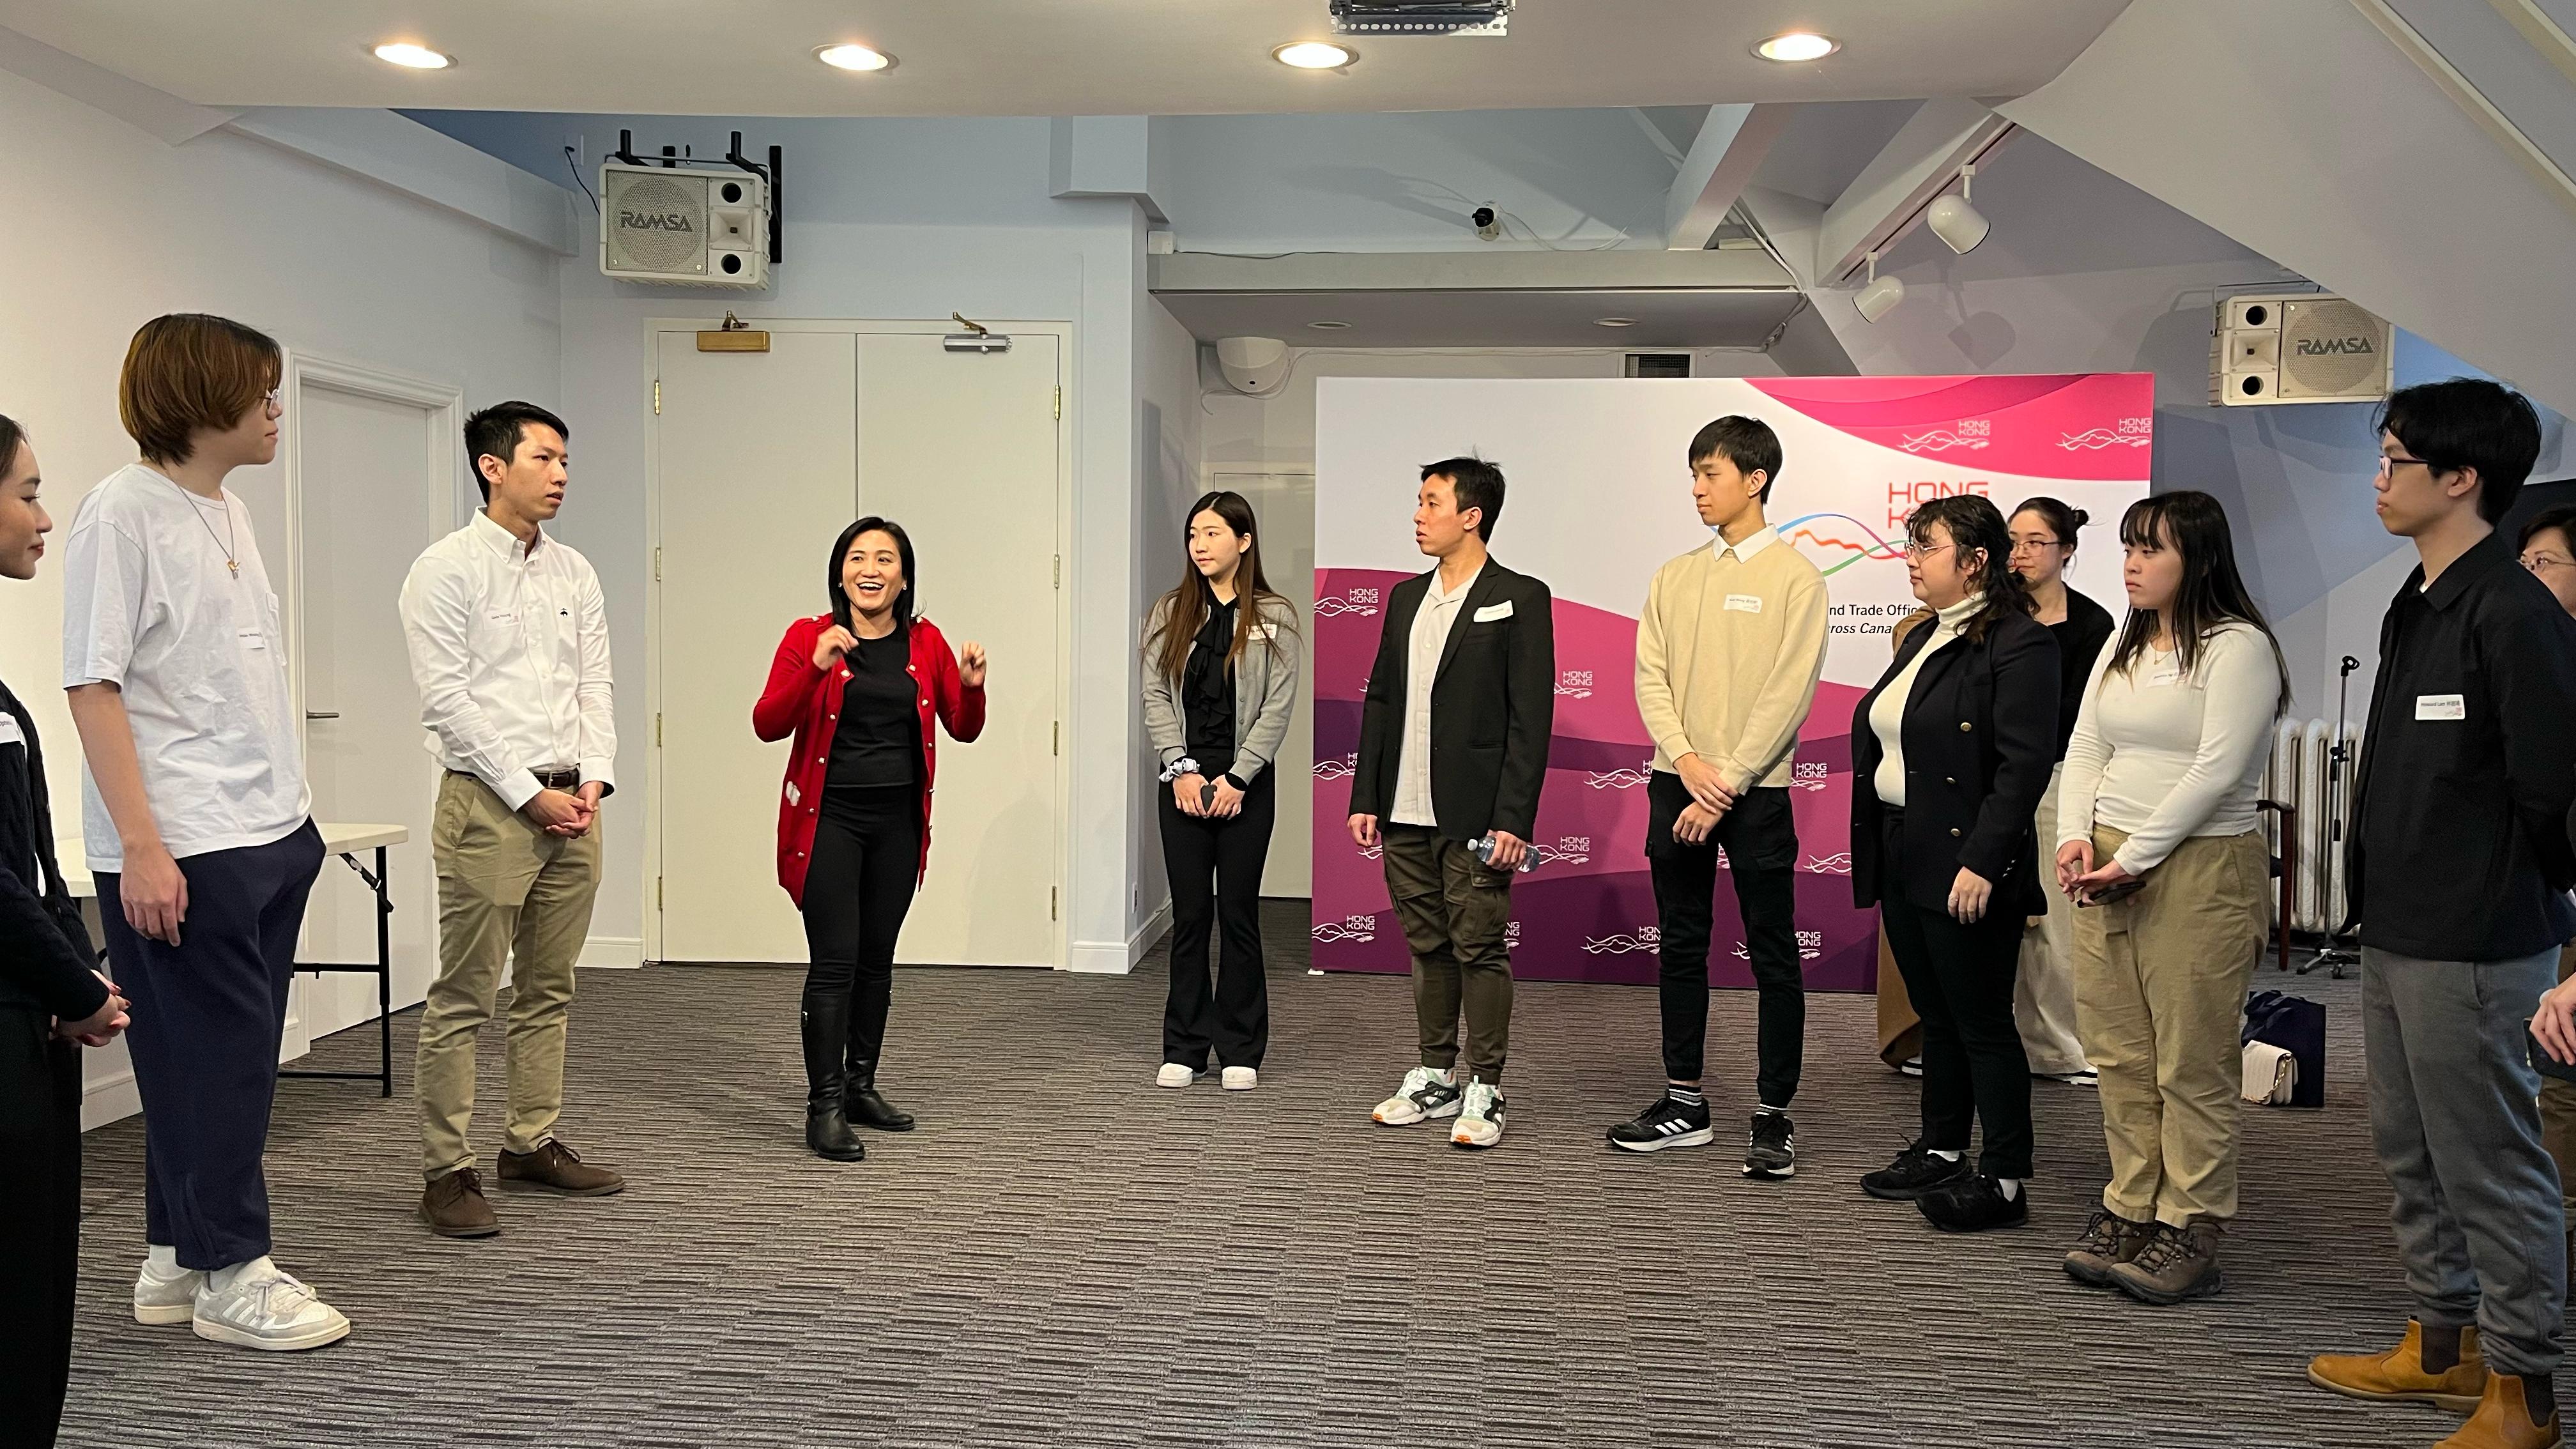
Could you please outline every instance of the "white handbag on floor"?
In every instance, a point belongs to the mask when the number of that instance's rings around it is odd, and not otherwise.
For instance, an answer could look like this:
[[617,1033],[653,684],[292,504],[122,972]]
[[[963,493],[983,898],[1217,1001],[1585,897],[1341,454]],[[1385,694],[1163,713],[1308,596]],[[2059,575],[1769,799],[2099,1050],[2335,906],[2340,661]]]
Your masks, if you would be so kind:
[[2243,1044],[2241,1098],[2248,1103],[2264,1105],[2287,1105],[2291,1100],[2297,1084],[2297,1062],[2294,1054],[2286,1049],[2262,1041],[2250,1041]]

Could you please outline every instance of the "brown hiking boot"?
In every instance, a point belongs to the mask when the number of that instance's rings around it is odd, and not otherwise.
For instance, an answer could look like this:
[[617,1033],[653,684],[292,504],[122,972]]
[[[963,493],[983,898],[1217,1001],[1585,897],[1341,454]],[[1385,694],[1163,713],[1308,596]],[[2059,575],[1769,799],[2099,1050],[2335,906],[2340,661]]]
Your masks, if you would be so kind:
[[495,1214],[482,1192],[477,1172],[469,1167],[441,1175],[427,1185],[419,1212],[420,1219],[436,1235],[452,1238],[482,1238],[496,1235],[501,1231]]
[[2097,1207],[2088,1221],[2076,1247],[2066,1255],[2065,1269],[2069,1276],[2092,1287],[2113,1286],[2112,1269],[2135,1258],[2149,1240],[2154,1224],[2127,1220],[2106,1209]]
[[531,1153],[519,1154],[504,1150],[499,1155],[499,1175],[502,1182],[546,1190],[570,1197],[593,1197],[618,1193],[627,1184],[618,1173],[584,1164],[576,1153],[559,1142],[548,1140]]
[[2556,1449],[2562,1442],[2560,1419],[2553,1404],[2544,1422],[2535,1422],[2526,1395],[2526,1382],[2518,1375],[2498,1372],[2489,1375],[2484,1393],[2471,1417],[2458,1431],[2438,1443],[2435,1449]]
[[2431,1403],[2463,1414],[2477,1408],[2487,1388],[2488,1372],[2482,1360],[2474,1325],[2460,1329],[2460,1362],[2443,1373],[2427,1373],[2422,1362],[2423,1333],[2420,1321],[2410,1320],[2401,1343],[2392,1350],[2372,1355],[2324,1355],[2312,1359],[2307,1375],[2313,1384],[2347,1396],[2369,1400]]
[[2198,1218],[2182,1229],[2158,1223],[2147,1243],[2130,1262],[2117,1265],[2111,1272],[2114,1284],[2135,1299],[2164,1307],[2218,1294],[2223,1284],[2217,1251],[2221,1230],[2218,1222]]

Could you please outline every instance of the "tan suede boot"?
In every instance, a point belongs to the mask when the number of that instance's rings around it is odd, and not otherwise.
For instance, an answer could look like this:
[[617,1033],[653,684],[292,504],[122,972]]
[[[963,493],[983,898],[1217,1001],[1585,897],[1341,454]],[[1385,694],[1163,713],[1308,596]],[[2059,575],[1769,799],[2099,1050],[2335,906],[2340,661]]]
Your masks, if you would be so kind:
[[2517,1374],[2491,1373],[2475,1412],[2460,1430],[2440,1442],[2436,1449],[2558,1449],[2562,1441],[2560,1418],[2553,1405],[2545,1423],[2534,1422],[2527,1400],[2524,1380]]
[[2396,1349],[2373,1355],[2323,1355],[2312,1360],[2307,1373],[2312,1383],[2341,1394],[2367,1400],[2429,1403],[2464,1413],[2477,1408],[2487,1388],[2489,1375],[2481,1357],[2474,1325],[2461,1329],[2460,1362],[2444,1373],[2427,1373],[2423,1365],[2421,1324],[2410,1319],[2403,1339]]

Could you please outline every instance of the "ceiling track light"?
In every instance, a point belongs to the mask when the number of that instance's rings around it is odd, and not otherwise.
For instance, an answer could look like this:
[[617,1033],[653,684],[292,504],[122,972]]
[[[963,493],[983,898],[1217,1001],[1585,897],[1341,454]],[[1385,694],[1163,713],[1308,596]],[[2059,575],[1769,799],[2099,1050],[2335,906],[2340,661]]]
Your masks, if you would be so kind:
[[1875,270],[1879,254],[1874,250],[1868,254],[1868,281],[1854,296],[1855,307],[1864,321],[1873,325],[1905,299],[1905,285],[1899,277],[1877,278]]
[[1937,237],[1955,253],[1965,255],[1985,240],[1990,230],[1990,222],[1970,203],[1969,196],[1976,167],[1971,162],[1960,169],[1961,191],[1955,195],[1945,193],[1933,199],[1926,211],[1926,223]]

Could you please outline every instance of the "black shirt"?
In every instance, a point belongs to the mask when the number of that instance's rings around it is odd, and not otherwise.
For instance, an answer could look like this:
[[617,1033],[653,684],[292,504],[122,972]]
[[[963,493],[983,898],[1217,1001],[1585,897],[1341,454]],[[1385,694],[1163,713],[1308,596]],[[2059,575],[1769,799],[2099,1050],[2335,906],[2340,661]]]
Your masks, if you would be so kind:
[[2066,591],[2067,619],[2047,626],[2059,645],[2062,676],[2061,703],[2054,759],[2062,762],[2067,752],[2091,669],[2115,628],[2110,614],[2093,600],[2070,587]]
[[846,659],[852,675],[846,684],[833,735],[825,783],[827,790],[912,786],[919,784],[921,755],[915,682],[910,674],[908,629],[901,627],[880,639],[861,639]]
[[2576,853],[2563,826],[2576,795],[2576,625],[2539,581],[2520,566],[2501,535],[2491,535],[2453,562],[2426,592],[2421,567],[2410,574],[2383,619],[2378,667],[2355,786],[2348,854],[2348,901],[2364,945],[2416,958],[2472,962],[2520,959],[2559,945],[2576,932],[2576,912],[2565,893],[2576,880]]
[[97,979],[78,907],[62,884],[56,863],[41,751],[31,716],[5,685],[0,685],[0,755],[0,1007],[30,1008],[73,1021],[93,1014],[106,1000],[106,987]]
[[1199,763],[1201,775],[1211,779],[1229,770],[1235,755],[1236,715],[1234,672],[1229,662],[1237,621],[1237,602],[1219,602],[1208,592],[1209,615],[1196,637],[1184,670],[1181,693],[1188,755]]

